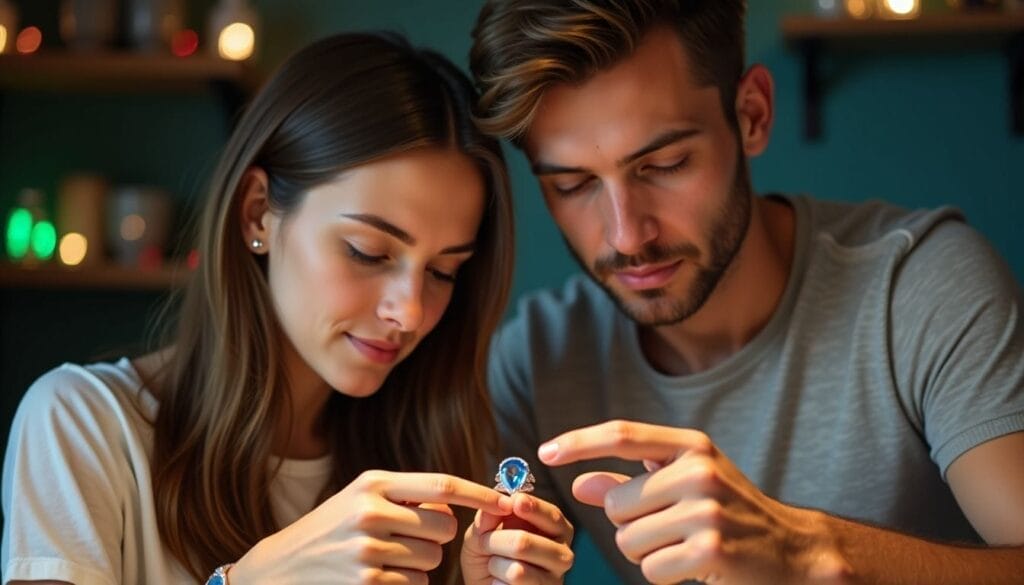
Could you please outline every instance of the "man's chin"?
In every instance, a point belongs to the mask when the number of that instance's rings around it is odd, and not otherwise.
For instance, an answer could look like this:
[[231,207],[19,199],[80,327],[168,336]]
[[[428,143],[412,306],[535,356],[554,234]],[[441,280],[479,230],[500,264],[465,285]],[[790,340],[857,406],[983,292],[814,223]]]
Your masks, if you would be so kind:
[[653,327],[677,324],[690,316],[679,310],[678,306],[666,303],[663,298],[662,302],[655,301],[637,302],[626,304],[620,303],[623,312],[632,320],[640,326]]
[[615,302],[623,313],[640,326],[657,326],[677,323],[683,319],[686,315],[680,315],[679,300],[671,297],[669,292],[665,287],[639,290],[621,290],[616,287],[604,286],[605,290]]

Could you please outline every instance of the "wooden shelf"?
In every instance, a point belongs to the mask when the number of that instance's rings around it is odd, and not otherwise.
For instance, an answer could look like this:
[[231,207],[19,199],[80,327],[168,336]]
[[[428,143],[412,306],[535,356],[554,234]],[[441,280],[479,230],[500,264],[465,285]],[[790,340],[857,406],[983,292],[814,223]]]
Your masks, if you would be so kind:
[[806,15],[796,15],[783,18],[781,26],[784,38],[790,42],[812,39],[834,40],[848,38],[962,35],[995,34],[1010,34],[1024,32],[1024,12],[979,11],[975,12],[925,14],[916,19],[900,20],[838,18],[828,19]]
[[978,11],[924,14],[914,19],[900,20],[836,18],[830,19],[805,15],[787,16],[780,23],[783,39],[800,50],[803,60],[804,133],[808,140],[818,140],[823,133],[821,110],[823,94],[820,60],[826,44],[851,43],[855,41],[890,39],[910,42],[915,39],[957,37],[962,40],[968,38],[990,38],[1005,43],[1008,60],[1011,132],[1017,136],[1024,136],[1024,12]]
[[3,91],[27,91],[114,93],[139,93],[212,91],[218,98],[228,120],[233,120],[248,95],[252,94],[259,84],[259,77],[252,67],[244,63],[224,60],[203,54],[197,54],[182,58],[167,54],[120,51],[92,52],[86,53],[55,50],[24,55],[18,54],[0,54],[0,103]]
[[73,268],[50,264],[29,267],[0,263],[0,289],[110,289],[136,291],[153,291],[168,290],[182,286],[188,279],[190,272],[186,267],[177,265],[155,270],[141,270],[112,265],[79,267]]
[[14,54],[0,55],[0,84],[6,88],[23,90],[27,89],[96,91],[155,90],[203,88],[212,82],[229,82],[246,89],[255,79],[252,69],[245,64],[198,54],[183,58],[170,55],[127,52],[80,53],[63,51],[52,51],[26,55]]

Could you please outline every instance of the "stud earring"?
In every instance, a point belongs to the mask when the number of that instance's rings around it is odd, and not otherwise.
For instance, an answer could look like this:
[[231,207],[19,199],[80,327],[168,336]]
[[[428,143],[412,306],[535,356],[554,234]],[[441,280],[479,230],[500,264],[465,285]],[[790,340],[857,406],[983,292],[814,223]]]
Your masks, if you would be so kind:
[[254,239],[251,243],[251,247],[254,249],[260,249],[264,247],[264,243],[259,239]]

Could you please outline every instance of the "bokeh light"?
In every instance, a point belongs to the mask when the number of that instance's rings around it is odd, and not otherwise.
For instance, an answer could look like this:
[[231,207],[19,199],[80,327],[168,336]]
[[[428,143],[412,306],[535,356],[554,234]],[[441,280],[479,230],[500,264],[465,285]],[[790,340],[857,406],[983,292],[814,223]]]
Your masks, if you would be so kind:
[[88,251],[88,241],[86,237],[79,233],[71,232],[62,236],[59,247],[59,256],[62,263],[69,266],[78,266],[85,258]]
[[247,59],[252,55],[255,43],[255,34],[252,28],[246,23],[235,22],[225,27],[220,33],[218,40],[218,52],[221,57],[225,59],[239,61]]
[[193,30],[189,29],[185,29],[177,32],[173,35],[171,43],[171,49],[173,54],[178,57],[186,57],[195,53],[198,48],[199,40],[197,33]]
[[30,26],[22,30],[18,35],[16,41],[16,48],[19,53],[26,54],[30,54],[36,52],[42,44],[42,34],[40,29],[34,26]]
[[54,254],[56,247],[56,230],[53,224],[49,221],[44,220],[35,223],[32,228],[31,241],[31,247],[34,254],[40,260],[49,260]]
[[144,236],[146,229],[146,223],[144,218],[137,214],[129,214],[122,218],[119,231],[122,238],[126,241],[136,241],[140,239]]

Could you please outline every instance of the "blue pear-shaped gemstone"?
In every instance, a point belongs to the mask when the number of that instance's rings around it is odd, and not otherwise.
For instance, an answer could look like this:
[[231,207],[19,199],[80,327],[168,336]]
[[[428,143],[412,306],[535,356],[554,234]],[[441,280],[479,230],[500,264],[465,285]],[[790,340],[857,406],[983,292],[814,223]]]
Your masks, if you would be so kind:
[[519,491],[524,485],[529,475],[529,467],[525,460],[518,457],[509,457],[501,462],[499,469],[500,484],[511,494]]

